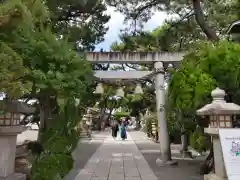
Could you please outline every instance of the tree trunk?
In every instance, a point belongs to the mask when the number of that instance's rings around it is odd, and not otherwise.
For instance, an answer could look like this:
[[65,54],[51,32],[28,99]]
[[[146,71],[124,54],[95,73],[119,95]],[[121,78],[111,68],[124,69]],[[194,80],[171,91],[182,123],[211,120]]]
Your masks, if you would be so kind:
[[185,151],[186,153],[188,150],[188,143],[186,131],[184,125],[184,123],[181,128],[181,151],[183,155]]
[[51,114],[51,110],[50,101],[48,97],[47,96],[43,96],[39,99],[40,109],[40,124],[38,138],[38,142],[40,142],[40,144],[43,140],[43,136],[44,132],[45,132],[51,127],[52,123],[51,118],[50,120]]
[[106,120],[107,124],[110,125],[111,124],[110,119],[113,111],[113,107],[112,109],[110,109],[108,116]]
[[141,128],[141,123],[140,125],[141,119],[141,114],[139,113],[136,117],[136,130],[140,130]]
[[210,150],[210,152],[206,159],[204,163],[201,167],[200,173],[203,174],[208,174],[213,171],[214,171],[214,158],[213,145]]
[[105,113],[106,108],[102,108],[100,111],[100,117],[98,121],[96,123],[98,124],[96,126],[97,130],[101,131],[101,126],[104,119]]
[[[209,26],[205,20],[203,11],[201,7],[201,3],[200,0],[192,0],[194,12],[195,12],[195,17],[196,21],[204,33],[205,33],[209,40],[214,41],[219,41],[219,38],[214,30]],[[201,168],[201,173],[207,174],[211,172],[213,170],[214,166],[214,156],[213,147],[212,147],[209,154],[206,159],[202,167]]]
[[209,40],[214,41],[218,41],[219,39],[219,38],[214,30],[209,26],[205,20],[203,11],[202,9],[200,0],[192,0],[194,12],[195,14],[195,18],[197,23],[200,27],[204,33],[205,33]]
[[38,137],[37,141],[40,142],[42,142],[42,136],[44,132],[44,111],[42,107],[40,107],[40,122],[39,126]]

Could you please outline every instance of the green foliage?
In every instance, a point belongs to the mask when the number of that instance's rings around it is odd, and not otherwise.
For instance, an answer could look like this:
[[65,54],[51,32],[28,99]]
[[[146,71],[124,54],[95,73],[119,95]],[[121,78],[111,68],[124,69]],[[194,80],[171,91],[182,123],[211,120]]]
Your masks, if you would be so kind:
[[57,40],[55,35],[49,30],[45,30],[37,31],[38,30],[31,31],[23,29],[19,32],[16,32],[15,39],[14,48],[24,58],[24,62],[25,66],[28,66],[31,71],[30,75],[27,78],[34,80],[36,87],[42,90],[46,90],[54,93],[58,93],[54,96],[63,97],[74,97],[78,97],[81,93],[86,91],[86,83],[91,82],[92,77],[92,72],[90,64],[79,56],[76,52],[71,50],[71,46],[68,45],[66,41],[62,40]]
[[[131,116],[135,116],[136,117],[140,115],[141,113],[144,114],[147,109],[151,109],[151,105],[156,101],[152,101],[152,97],[154,99],[151,94],[147,91],[147,88],[143,88],[144,94],[132,94],[127,96],[125,100],[126,104],[125,104],[131,112]],[[155,107],[155,104],[154,105]]]
[[[143,23],[149,20],[152,16],[154,11],[158,10],[173,16],[166,21],[170,26],[165,33],[164,37],[161,41],[162,48],[165,45],[164,49],[169,48],[168,44],[175,49],[182,50],[187,49],[191,49],[190,45],[194,45],[195,41],[206,39],[212,39],[212,36],[207,33],[211,31],[213,36],[217,36],[216,33],[221,38],[225,33],[228,26],[232,21],[237,20],[237,11],[238,13],[237,4],[238,0],[229,0],[231,1],[219,0],[207,1],[203,2],[199,0],[191,1],[184,0],[162,1],[151,0],[147,1],[142,0],[138,1],[134,0],[107,0],[106,2],[111,6],[113,6],[126,15],[126,21],[130,21],[133,28],[127,29],[126,32],[131,32],[131,29],[135,34],[136,29],[141,31],[143,28]],[[200,7],[194,7],[194,5],[202,3]],[[204,12],[203,16],[200,12]],[[227,14],[229,18],[225,18]],[[199,21],[199,19],[203,19],[203,21]]]
[[116,42],[111,45],[111,49],[115,51],[137,51],[141,52],[150,51],[158,51],[160,48],[158,44],[158,42],[155,36],[150,32],[141,32],[140,34],[134,35],[124,34],[120,35],[121,42],[120,43]]
[[[169,82],[168,99],[170,109],[167,113],[172,114],[181,111],[183,114],[183,118],[188,121],[179,122],[185,125],[190,122],[196,126],[196,123],[202,125],[206,125],[206,123],[199,122],[205,120],[201,119],[195,115],[197,109],[212,101],[210,94],[213,89],[217,86],[225,90],[228,96],[225,98],[231,102],[240,103],[240,97],[239,88],[240,80],[239,76],[240,72],[240,53],[239,55],[240,45],[231,42],[223,41],[214,44],[212,43],[203,43],[199,45],[195,52],[190,53],[184,57],[179,70],[172,72],[172,74]],[[198,145],[192,143],[196,148],[200,150],[207,147],[200,147],[206,145],[204,137],[200,136],[198,132],[193,134],[192,141],[197,141]],[[191,125],[189,130],[193,130]],[[205,145],[201,145],[202,142]]]
[[1,81],[0,86],[0,92],[8,92],[9,98],[17,98],[21,96],[25,93],[29,91],[31,87],[31,83],[27,81],[22,81],[22,77],[26,76],[29,72],[27,68],[25,68],[23,62],[23,58],[10,46],[8,42],[4,41],[4,37],[7,36],[6,32],[11,32],[13,28],[16,28],[20,24],[29,25],[33,22],[32,16],[25,5],[19,0],[10,1],[4,2],[0,4],[0,34],[1,38],[0,45],[0,53],[1,57],[0,60],[1,64],[0,73],[0,77]]
[[1,65],[0,70],[0,80],[1,78],[0,84],[0,88],[1,92],[8,92],[8,96],[11,98],[16,97],[14,98],[20,97],[25,93],[29,91],[30,90],[31,84],[27,82],[25,83],[21,81],[21,77],[26,76],[24,75],[28,74],[28,70],[23,66],[23,62],[21,57],[12,49],[4,43],[0,41],[0,61]]
[[[123,43],[114,43],[112,47],[113,50],[127,51],[133,49],[137,51],[154,51],[158,50],[167,51],[182,51],[191,50],[195,43],[203,40],[207,40],[212,38],[205,32],[210,31],[214,34],[217,34],[219,38],[225,37],[227,28],[233,21],[237,20],[237,14],[239,5],[237,0],[232,0],[228,1],[222,0],[217,0],[201,2],[201,8],[193,8],[193,1],[180,0],[174,0],[168,3],[161,1],[157,1],[153,0],[145,1],[142,0],[138,1],[133,0],[129,1],[107,0],[107,3],[115,7],[126,15],[126,20],[130,20],[132,23],[134,28],[127,29],[120,38]],[[173,16],[166,20],[164,25],[156,29],[154,33],[148,32],[142,32],[142,24],[150,19],[156,9]],[[204,11],[204,21],[196,21],[196,16],[200,11]],[[139,24],[140,34],[136,27]],[[127,2],[128,6],[124,6]],[[194,2],[200,2],[199,0]],[[228,18],[225,18],[227,14]],[[207,26],[202,26],[204,24]]]
[[[9,31],[0,34],[1,39],[9,45],[21,58],[23,62],[23,66],[27,68],[28,74],[22,77],[25,81],[33,82],[36,88],[34,94],[38,89],[38,92],[47,91],[59,97],[63,96],[76,97],[80,96],[80,94],[86,91],[86,87],[91,84],[93,78],[90,64],[79,56],[77,52],[73,51],[71,46],[67,43],[66,39],[57,39],[56,35],[52,33],[50,29],[46,28],[34,26],[35,21],[33,21],[31,25],[21,24]],[[43,17],[41,13],[44,9],[40,1],[35,1],[31,6],[31,12],[26,5],[24,9],[32,19]]]
[[130,116],[130,113],[128,112],[115,112],[114,116],[117,121],[119,121],[122,117],[126,117]]
[[208,135],[204,134],[203,128],[202,130],[199,126],[190,136],[190,146],[196,150],[197,152],[201,153],[205,151],[210,148],[211,141],[210,140]]
[[[151,115],[145,118],[146,125],[145,123],[146,127],[146,131],[148,132],[146,132],[148,136],[149,137],[153,137],[152,130],[152,124],[153,122],[157,125],[155,126],[158,127],[158,123],[156,114],[152,115]],[[158,132],[158,128],[157,128],[157,132]]]
[[215,86],[215,82],[210,75],[206,73],[201,69],[197,67],[196,68],[196,63],[192,57],[191,58],[191,55],[184,59],[179,70],[178,70],[173,73],[169,82],[168,98],[170,106],[173,109],[180,109],[185,113],[194,113],[196,109],[205,103],[208,99],[211,91]]
[[29,97],[38,99],[41,106],[41,110],[44,111],[44,118],[41,119],[41,125],[43,121],[44,126],[39,132],[43,133],[41,141],[44,151],[38,156],[37,156],[32,168],[32,179],[37,180],[62,179],[73,167],[73,160],[71,154],[76,147],[79,138],[77,126],[81,120],[82,112],[79,112],[74,105],[74,99],[77,98],[81,101],[79,106],[84,107],[91,103],[92,86],[93,75],[91,65],[70,46],[66,38],[58,38],[52,31],[49,24],[49,16],[47,8],[41,0],[15,0],[2,3],[0,7],[0,52],[1,56],[0,60],[2,65],[0,69],[0,75],[1,81],[0,86],[0,90],[8,93],[11,99],[21,96],[27,92],[27,98]]
[[104,35],[108,29],[105,25],[110,18],[105,12],[107,9],[104,1],[100,0],[86,0],[88,1],[80,0],[65,0],[61,1],[57,0],[46,0],[46,5],[49,7],[51,15],[51,22],[53,26],[54,30],[57,34],[68,38],[68,41],[74,44],[76,49],[81,50],[93,50],[95,45],[99,43],[103,40]]
[[33,165],[32,174],[32,179],[37,180],[43,180],[54,179],[58,176],[62,179],[73,167],[72,151],[76,148],[79,137],[78,135],[79,128],[78,130],[77,126],[80,120],[81,112],[77,109],[79,108],[74,106],[74,100],[67,102],[64,106],[64,108],[58,115],[54,120],[55,122],[51,129],[48,129],[44,134],[43,140],[43,144],[44,152],[39,155],[36,159]]
[[58,154],[54,153],[54,154],[49,153],[44,154],[42,153],[38,158],[36,161],[36,164],[34,164],[32,171],[34,171],[34,173],[31,178],[34,180],[48,180],[48,178],[60,180],[70,171],[73,166],[73,161],[71,156],[70,155]]
[[175,137],[176,133],[178,135],[180,135],[181,127],[180,129],[180,124],[176,117],[174,112],[170,113],[167,113],[168,128],[169,136],[171,137]]

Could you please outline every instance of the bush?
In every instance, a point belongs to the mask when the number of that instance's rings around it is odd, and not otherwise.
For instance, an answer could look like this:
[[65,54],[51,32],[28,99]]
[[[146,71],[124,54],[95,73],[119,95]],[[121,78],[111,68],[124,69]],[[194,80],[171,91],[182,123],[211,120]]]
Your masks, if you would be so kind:
[[114,116],[117,121],[121,121],[119,120],[123,117],[127,117],[131,114],[128,112],[116,112],[114,115]]
[[199,127],[197,127],[195,131],[196,132],[193,132],[190,136],[190,146],[196,150],[196,151],[200,153],[204,152],[210,148],[210,144],[211,144],[209,136],[205,134],[204,133],[203,129]]
[[179,137],[181,136],[180,125],[176,119],[175,114],[176,113],[168,112],[167,115],[168,130],[169,134],[170,142],[173,143],[179,143]]
[[73,167],[74,161],[72,158],[72,151],[76,148],[79,138],[78,128],[76,128],[80,120],[81,120],[79,112],[77,112],[76,107],[72,104],[68,104],[60,114],[56,117],[55,122],[52,128],[46,131],[43,136],[43,147],[44,151],[34,160],[31,176],[31,180],[60,180],[64,178]]
[[[184,113],[184,117],[190,117],[188,123],[193,124],[186,128],[189,133],[191,128],[195,128],[197,124],[204,127],[206,122],[196,122],[199,118],[195,116],[196,114],[196,110],[212,101],[211,95],[211,91],[217,87],[225,90],[227,95],[225,98],[229,102],[240,103],[240,80],[239,76],[240,72],[240,44],[226,41],[221,41],[216,43],[209,42],[203,43],[191,52],[184,56],[184,58],[178,70],[173,70],[168,84],[168,105],[171,111],[179,110]],[[203,130],[196,129],[198,130],[191,130],[195,133],[190,134],[190,143],[193,148],[200,152],[205,151],[209,146],[209,139],[205,134],[204,136]]]
[[[152,130],[152,122],[155,122],[157,127],[158,127],[158,122],[157,119],[156,115],[153,115],[146,117],[146,131],[148,132],[146,132],[148,136],[149,137],[153,137]],[[157,129],[157,135],[158,133],[158,128]]]

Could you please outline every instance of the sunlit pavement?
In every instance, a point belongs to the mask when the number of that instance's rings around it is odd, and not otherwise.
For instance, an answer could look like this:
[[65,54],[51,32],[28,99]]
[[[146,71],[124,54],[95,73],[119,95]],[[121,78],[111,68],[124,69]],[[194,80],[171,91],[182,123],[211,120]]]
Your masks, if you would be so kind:
[[89,160],[83,169],[82,168],[75,178],[75,180],[157,180],[157,178],[140,152],[129,134],[127,140],[122,141],[122,140],[118,138],[114,141],[109,132],[109,134],[102,144]]

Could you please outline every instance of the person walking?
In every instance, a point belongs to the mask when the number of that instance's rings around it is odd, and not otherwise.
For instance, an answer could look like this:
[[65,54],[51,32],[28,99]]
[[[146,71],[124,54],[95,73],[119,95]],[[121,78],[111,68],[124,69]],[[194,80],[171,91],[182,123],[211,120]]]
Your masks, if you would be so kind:
[[123,140],[127,139],[126,128],[125,124],[123,121],[121,124],[120,133],[122,140]]
[[116,121],[114,121],[112,127],[112,137],[115,139],[117,137],[117,133],[119,130],[118,122]]

